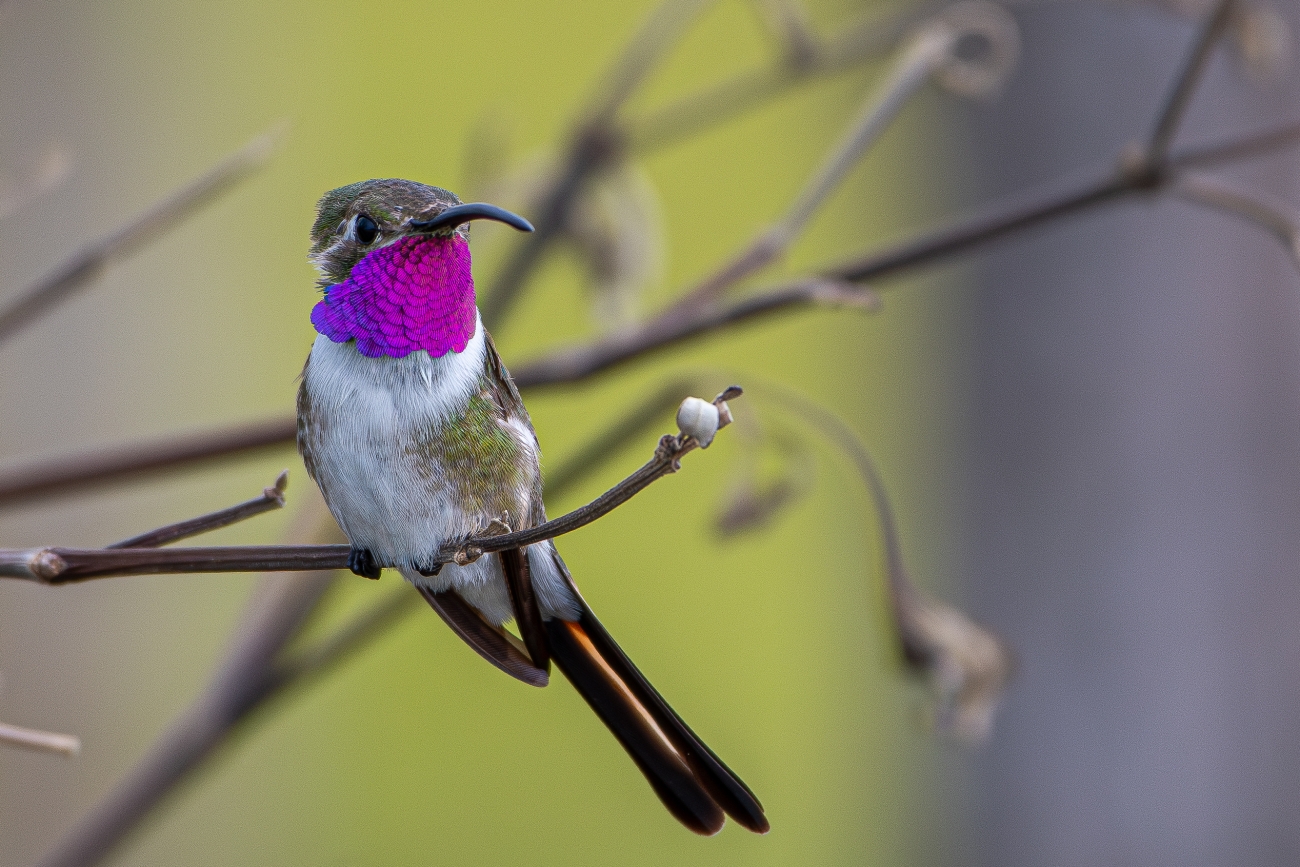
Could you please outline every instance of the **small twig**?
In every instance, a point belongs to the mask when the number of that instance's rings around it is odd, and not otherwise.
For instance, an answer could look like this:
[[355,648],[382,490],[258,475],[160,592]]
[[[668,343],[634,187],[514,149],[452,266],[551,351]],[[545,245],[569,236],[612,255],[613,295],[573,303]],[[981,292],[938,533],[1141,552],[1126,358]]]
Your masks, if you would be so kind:
[[550,246],[562,233],[575,203],[590,177],[614,160],[623,148],[622,135],[614,123],[615,115],[667,51],[681,37],[685,27],[707,6],[707,0],[664,0],[603,80],[610,82],[590,106],[579,114],[562,166],[548,189],[539,196],[539,205],[532,215],[535,230],[518,244],[480,303],[483,318],[492,329],[500,329],[513,309],[527,279]]
[[261,496],[225,509],[156,529],[107,546],[107,549],[154,548],[224,527],[269,511],[282,508],[285,502],[284,494],[288,480],[288,469],[279,474],[273,486],[264,488]]
[[1228,27],[1235,9],[1235,0],[1219,0],[1207,16],[1187,57],[1183,69],[1177,77],[1158,115],[1143,156],[1150,166],[1158,168],[1167,161],[1172,144],[1202,76],[1215,45]]
[[180,435],[154,441],[113,447],[99,451],[44,460],[0,473],[0,508],[66,494],[131,478],[145,476],[182,466],[234,457],[242,457],[250,453],[293,443],[296,436],[296,419],[286,419],[246,424],[196,434]]
[[[81,549],[54,547],[35,549],[0,549],[0,576],[58,585],[99,578],[149,574],[177,574],[221,572],[334,570],[347,569],[350,548],[346,545],[283,545],[194,548],[171,548]],[[522,547],[569,533],[595,521],[632,498],[651,483],[680,468],[680,458],[699,446],[693,437],[679,434],[662,436],[653,458],[630,476],[593,501],[565,515],[532,528],[500,535],[473,537],[446,544],[427,564],[433,567],[452,562],[470,562],[484,554]],[[731,387],[713,401],[721,409],[724,403],[742,393],[738,387]],[[718,426],[723,427],[731,420],[726,415]]]
[[1061,190],[1058,184],[1044,191],[1035,191],[1008,204],[995,205],[974,216],[908,240],[890,248],[830,269],[829,274],[847,281],[876,281],[920,265],[931,265],[950,256],[1024,230],[1091,208],[1116,201],[1139,190],[1132,180],[1109,170],[1096,178]]
[[1200,176],[1183,176],[1173,189],[1181,197],[1193,202],[1209,206],[1245,219],[1257,226],[1264,228],[1281,241],[1295,264],[1300,264],[1300,224],[1295,215],[1264,200],[1260,196],[1238,190],[1224,182]]
[[1300,123],[1292,122],[1271,130],[1234,139],[1214,145],[1191,148],[1181,152],[1172,162],[1182,168],[1209,167],[1244,160],[1274,152],[1300,141]]
[[0,746],[17,747],[36,751],[57,753],[66,756],[72,756],[78,754],[81,748],[81,740],[75,736],[44,731],[0,723]]
[[271,131],[258,136],[196,180],[150,208],[132,222],[79,252],[45,278],[18,294],[16,299],[0,310],[0,342],[9,337],[101,274],[108,264],[127,255],[165,231],[172,228],[261,167],[270,157],[283,134],[281,124]]

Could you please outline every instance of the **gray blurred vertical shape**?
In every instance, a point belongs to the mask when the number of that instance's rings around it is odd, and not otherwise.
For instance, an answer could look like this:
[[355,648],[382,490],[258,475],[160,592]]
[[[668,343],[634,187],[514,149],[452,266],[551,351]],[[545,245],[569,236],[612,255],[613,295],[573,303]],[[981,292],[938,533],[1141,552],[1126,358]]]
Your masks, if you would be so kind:
[[[1294,865],[1300,858],[1300,277],[1276,238],[1232,218],[1169,199],[1143,199],[1077,218],[1005,243],[973,259],[968,593],[972,610],[1011,638],[1023,663],[991,743],[971,758],[970,810],[956,862],[1001,867]],[[1126,141],[1144,137],[1195,30],[1194,24],[1139,5],[1078,3],[1021,9],[1026,53],[1016,81],[996,106],[963,115],[975,153],[977,198],[995,197],[1113,159]],[[1293,62],[1277,82],[1258,84],[1220,48],[1194,103],[1178,144],[1204,143],[1300,117],[1300,73]],[[1217,174],[1300,208],[1300,158],[1293,152]],[[1296,24],[1294,3],[1282,10]]]

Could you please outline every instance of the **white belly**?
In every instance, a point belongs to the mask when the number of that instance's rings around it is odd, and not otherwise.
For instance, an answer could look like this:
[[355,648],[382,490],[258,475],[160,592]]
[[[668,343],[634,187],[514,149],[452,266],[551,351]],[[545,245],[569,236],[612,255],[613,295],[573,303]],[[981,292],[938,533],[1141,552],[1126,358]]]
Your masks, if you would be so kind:
[[[338,344],[321,335],[315,342],[302,384],[311,403],[311,426],[306,432],[316,480],[332,513],[354,547],[368,549],[380,564],[398,568],[409,581],[440,591],[453,588],[491,620],[501,624],[513,614],[498,558],[490,555],[462,568],[449,563],[434,577],[421,576],[416,569],[429,563],[443,543],[483,529],[484,516],[469,513],[455,495],[455,488],[430,461],[407,446],[463,413],[470,398],[481,386],[485,347],[481,321],[465,351],[432,359],[423,351],[399,359],[363,357],[352,344]],[[576,617],[575,601],[548,558],[529,550],[535,584],[544,613]],[[535,449],[530,431],[526,431],[525,446]]]

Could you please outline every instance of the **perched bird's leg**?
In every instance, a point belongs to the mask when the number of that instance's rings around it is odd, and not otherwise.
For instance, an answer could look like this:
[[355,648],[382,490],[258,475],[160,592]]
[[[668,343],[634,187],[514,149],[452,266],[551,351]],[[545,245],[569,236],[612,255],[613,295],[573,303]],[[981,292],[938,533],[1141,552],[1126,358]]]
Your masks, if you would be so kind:
[[375,559],[373,553],[367,549],[352,547],[348,556],[348,567],[354,574],[374,580],[379,579],[383,568]]

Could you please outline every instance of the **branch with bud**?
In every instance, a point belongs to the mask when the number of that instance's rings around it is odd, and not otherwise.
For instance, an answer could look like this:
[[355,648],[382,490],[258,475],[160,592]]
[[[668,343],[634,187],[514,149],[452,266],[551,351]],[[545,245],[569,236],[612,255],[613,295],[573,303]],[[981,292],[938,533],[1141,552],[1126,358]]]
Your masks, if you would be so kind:
[[[55,586],[100,578],[147,574],[270,571],[311,571],[347,569],[349,545],[270,546],[244,546],[161,549],[161,545],[229,525],[282,505],[287,476],[283,472],[273,487],[265,489],[261,497],[227,509],[148,532],[100,550],[51,547],[32,549],[0,549],[0,577],[16,578]],[[727,403],[744,393],[739,386],[728,387],[711,402],[688,396],[678,411],[680,432],[662,436],[651,460],[611,489],[584,506],[535,527],[502,534],[480,535],[447,543],[431,560],[430,566],[471,563],[483,555],[518,548],[555,538],[590,524],[617,508],[655,481],[680,469],[680,458],[696,448],[708,447],[717,431],[732,421]]]

